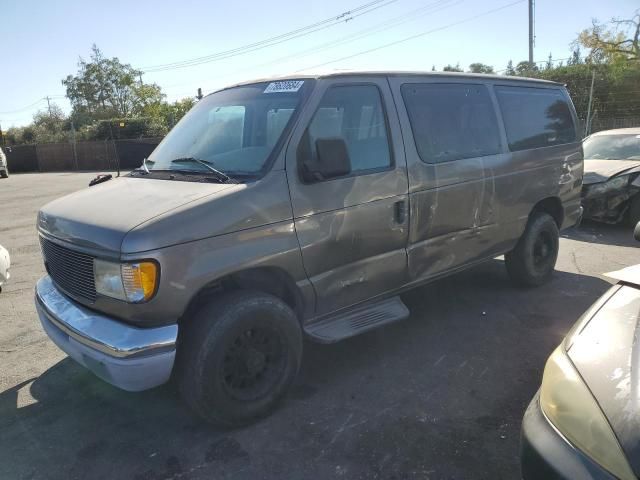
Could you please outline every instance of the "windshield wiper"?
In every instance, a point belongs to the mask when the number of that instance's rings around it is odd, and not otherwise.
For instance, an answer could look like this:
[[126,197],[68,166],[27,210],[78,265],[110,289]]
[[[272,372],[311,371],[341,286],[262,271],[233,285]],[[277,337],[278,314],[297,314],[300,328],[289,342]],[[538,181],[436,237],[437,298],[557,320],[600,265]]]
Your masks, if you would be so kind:
[[[200,159],[192,157],[185,157],[181,158],[178,158],[171,161],[172,164],[177,163],[193,163],[201,165],[208,169],[208,171],[216,176],[219,180],[223,182],[227,182],[231,180],[231,177],[213,167],[211,163],[205,160]],[[191,172],[194,173],[202,173],[200,172]]]

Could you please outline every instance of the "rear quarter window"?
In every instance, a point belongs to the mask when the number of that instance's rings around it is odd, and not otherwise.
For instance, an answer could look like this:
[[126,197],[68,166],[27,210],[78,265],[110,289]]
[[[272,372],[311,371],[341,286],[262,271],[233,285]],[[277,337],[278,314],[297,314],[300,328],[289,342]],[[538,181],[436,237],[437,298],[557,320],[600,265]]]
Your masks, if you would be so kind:
[[402,85],[401,92],[408,113],[417,151],[422,161],[429,163],[438,163],[496,154],[501,151],[499,131],[495,113],[488,89],[485,85],[454,83],[449,84],[431,83]]
[[502,114],[510,151],[517,151],[576,142],[576,132],[570,108],[561,90],[557,89],[528,87],[496,86],[495,91]]

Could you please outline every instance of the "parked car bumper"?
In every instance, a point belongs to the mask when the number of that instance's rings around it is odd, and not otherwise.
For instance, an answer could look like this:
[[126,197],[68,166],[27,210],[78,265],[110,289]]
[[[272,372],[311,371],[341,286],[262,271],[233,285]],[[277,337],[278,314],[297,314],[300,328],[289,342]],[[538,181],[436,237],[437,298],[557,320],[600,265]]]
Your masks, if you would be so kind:
[[55,344],[76,361],[104,380],[124,390],[131,391],[145,390],[165,383],[170,377],[175,358],[175,351],[178,329],[177,324],[153,328],[137,328],[90,310],[72,301],[57,289],[49,276],[44,276],[36,285],[35,298],[36,308],[41,322],[45,331]]
[[554,480],[558,479],[567,480],[575,479],[594,480],[614,480],[615,478],[585,454],[576,448],[552,425],[544,414],[540,406],[539,395],[536,395],[530,404],[523,418],[521,441],[521,459],[522,475],[525,480],[537,479]]

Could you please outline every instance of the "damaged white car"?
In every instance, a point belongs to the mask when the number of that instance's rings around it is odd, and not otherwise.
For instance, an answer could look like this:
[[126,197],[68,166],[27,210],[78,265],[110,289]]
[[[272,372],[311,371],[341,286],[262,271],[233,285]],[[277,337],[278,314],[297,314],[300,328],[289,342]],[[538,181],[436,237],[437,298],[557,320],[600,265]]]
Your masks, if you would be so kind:
[[584,176],[582,194],[582,205],[584,209],[584,218],[609,223],[627,222],[630,226],[635,226],[640,220],[640,128],[627,128],[603,131],[595,133],[584,140]]
[[2,285],[9,279],[10,275],[10,259],[8,251],[0,245],[0,293],[2,290]]

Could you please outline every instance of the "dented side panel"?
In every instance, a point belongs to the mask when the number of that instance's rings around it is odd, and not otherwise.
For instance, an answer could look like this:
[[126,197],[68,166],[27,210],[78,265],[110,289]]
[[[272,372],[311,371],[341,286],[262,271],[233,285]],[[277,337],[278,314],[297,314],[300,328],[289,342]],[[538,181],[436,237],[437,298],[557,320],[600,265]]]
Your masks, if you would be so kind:
[[[409,181],[411,216],[408,250],[409,273],[413,280],[428,278],[470,263],[502,254],[514,247],[525,228],[528,217],[537,202],[549,198],[560,200],[564,221],[561,228],[574,225],[580,217],[580,191],[583,173],[582,147],[577,143],[514,152],[509,151],[501,114],[493,91],[494,79],[484,81],[474,79],[474,83],[484,83],[489,90],[500,130],[501,150],[498,154],[434,164],[425,163],[419,158],[401,91],[404,83],[440,83],[441,79],[425,77],[418,80],[414,77],[391,77],[390,81],[396,103],[404,137]],[[464,79],[446,79],[447,83],[469,83]],[[574,111],[571,112],[577,125]]]
[[[409,229],[407,176],[402,137],[388,83],[384,76],[351,76],[347,78],[320,79],[292,135],[286,154],[286,168],[297,237],[300,244],[305,271],[316,293],[316,314],[320,315],[365,301],[375,296],[398,288],[408,283],[406,247]],[[327,89],[343,85],[375,85],[379,90],[388,120],[387,136],[391,148],[394,165],[387,170],[362,173],[314,183],[303,183],[297,162],[297,149],[302,137]],[[399,208],[405,212],[398,216]]]

